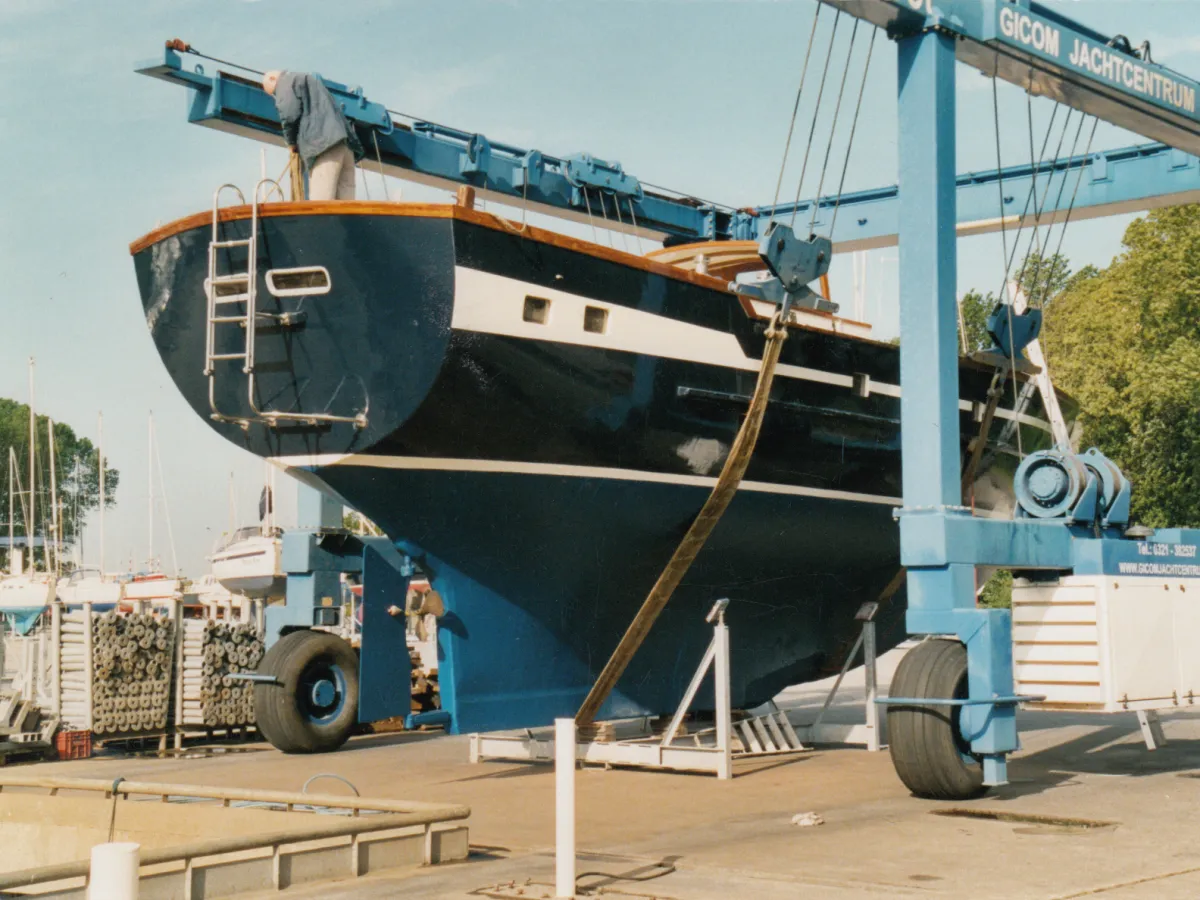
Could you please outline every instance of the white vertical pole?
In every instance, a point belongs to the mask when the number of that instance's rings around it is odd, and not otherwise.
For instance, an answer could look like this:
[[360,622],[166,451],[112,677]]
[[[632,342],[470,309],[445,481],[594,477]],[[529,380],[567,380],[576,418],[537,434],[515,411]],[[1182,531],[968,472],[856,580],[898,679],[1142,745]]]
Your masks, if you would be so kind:
[[17,488],[14,474],[16,461],[14,448],[9,446],[8,488],[9,498],[8,528],[8,552],[9,574],[18,574],[18,568],[16,564],[15,547],[15,492]]
[[555,720],[555,775],[556,797],[556,898],[575,898],[576,862],[575,777],[576,759],[576,726],[573,718],[560,718]]
[[92,606],[91,602],[83,602],[83,618],[84,626],[83,630],[84,648],[85,720],[82,727],[86,730],[93,730],[94,724],[93,708],[94,688],[93,683],[94,673],[92,628],[93,624]]
[[147,462],[148,496],[147,537],[148,544],[147,561],[147,571],[153,571],[155,567],[153,562],[154,510],[153,463],[153,415],[152,411],[148,413],[147,444],[148,449]]
[[105,461],[103,447],[103,415],[98,413],[98,448],[97,452],[98,462],[99,492],[99,562],[101,578],[103,580],[106,570],[105,539],[105,509],[106,501],[105,478]]
[[868,751],[874,752],[880,750],[881,744],[877,698],[876,643],[875,621],[865,621],[863,627],[864,659],[865,669],[867,746]]
[[44,708],[48,705],[45,701],[46,689],[46,632],[44,627],[39,627],[37,638],[35,666],[36,664],[36,677],[34,697],[34,701],[40,708]]
[[51,614],[52,644],[51,648],[52,658],[52,675],[51,698],[53,714],[61,719],[62,709],[62,668],[61,664],[62,630],[62,606],[57,600],[52,604]]
[[182,749],[184,669],[184,622],[181,596],[171,598],[169,616],[174,628],[175,645],[174,650],[175,680],[174,678],[176,693],[173,718],[174,738],[174,746],[176,750]]
[[139,843],[100,843],[92,848],[88,884],[87,900],[138,900],[138,876],[140,852]]
[[[30,425],[29,492],[30,496],[29,513],[29,518],[26,524],[29,544],[30,573],[36,571],[35,561],[34,536],[36,529],[36,471],[35,467],[36,447],[36,419],[34,385],[35,363],[32,355],[29,359],[29,393]],[[44,548],[44,563],[45,561],[45,546]]]
[[60,558],[59,527],[56,470],[56,458],[54,436],[54,424],[52,419],[48,419],[48,451],[52,538],[55,574],[59,573],[62,567]]
[[722,617],[714,627],[714,683],[716,714],[717,745],[721,755],[718,762],[718,778],[724,780],[732,778],[730,650],[728,628]]

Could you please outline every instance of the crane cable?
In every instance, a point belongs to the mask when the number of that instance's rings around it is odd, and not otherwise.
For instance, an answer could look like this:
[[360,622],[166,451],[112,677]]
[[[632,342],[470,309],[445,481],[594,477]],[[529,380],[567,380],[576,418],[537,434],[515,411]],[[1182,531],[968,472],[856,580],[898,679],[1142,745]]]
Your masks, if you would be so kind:
[[[819,87],[802,165],[792,209],[792,213],[789,226],[794,229],[796,216],[816,128],[832,55],[827,54]],[[829,42],[831,47],[836,37],[837,28],[840,21],[841,11],[840,6],[835,15]]]
[[[1079,163],[1075,186],[1073,190],[1070,202],[1067,210],[1052,259],[1060,254],[1067,229],[1070,223],[1074,207],[1076,203],[1085,168],[1090,157],[1090,152],[1099,122],[1099,118],[1093,117],[1093,124],[1084,153]],[[1045,296],[1038,303],[1039,308],[1051,298]],[[1044,287],[1044,291],[1048,296],[1049,288],[1048,281]],[[1066,174],[1064,173],[1064,187],[1066,182]],[[1059,198],[1061,202],[1061,187]]]
[[[1040,239],[1041,220],[1055,176],[1055,161],[1061,158],[1062,148],[1074,109],[1068,110],[1050,168],[1040,203],[1035,200],[1034,219],[1034,226],[1017,281],[1019,285],[1025,278],[1031,257],[1036,250],[1040,258],[1037,270],[1039,275],[1045,262]],[[1083,121],[1082,113],[1072,150],[1077,144]],[[1032,149],[1032,131],[1031,133],[1031,151]],[[1065,176],[1063,182],[1065,186]]]
[[[1090,152],[1100,119],[1093,117],[1093,124],[1084,153],[1080,159],[1075,184],[1065,217],[1054,256],[1058,256],[1061,251],[1067,228],[1070,223],[1074,207],[1076,203],[1084,172],[1090,158]],[[1035,382],[1029,380],[1023,390],[1018,403],[1014,405],[1017,416],[1023,413],[1036,388]],[[1000,437],[1001,444],[1010,440],[1013,432],[1018,426],[1018,421],[1015,417],[1006,426]],[[1048,282],[1044,290],[1048,294],[1049,287]]]
[[812,212],[809,227],[809,235],[813,234],[817,216],[820,206],[820,197],[828,167],[844,94],[854,50],[858,29],[862,19],[855,18],[845,63],[836,101],[825,153],[819,177],[817,190],[814,196]]
[[779,173],[771,210],[772,217],[776,216],[779,198],[799,108],[805,83],[815,35],[823,6],[818,4],[814,19],[802,68],[800,82],[797,90]]
[[875,40],[878,34],[878,29],[874,29],[872,33],[863,69],[863,75],[853,117],[836,198],[828,236],[832,240],[842,197],[852,149],[854,142],[864,93],[868,78]]
[[601,707],[614,688],[733,499],[742,481],[757,443],[782,347],[787,335],[782,308],[774,317],[765,333],[766,341],[755,388],[748,410],[713,488],[586,697],[575,716],[576,725],[583,728],[592,725]]
[[[1010,337],[1013,333],[1012,303],[1005,301],[1009,279],[1030,205],[1032,201],[1036,209],[1037,178],[1043,162],[1060,104],[1056,100],[1040,151],[1035,158],[1033,151],[1033,141],[1031,95],[1027,92],[1027,115],[1029,130],[1031,174],[1032,181],[1020,219],[1010,255],[1006,249],[1004,281],[1000,291],[1001,301],[1006,307]],[[1010,342],[1009,362],[1013,376],[1013,423],[1017,423],[1018,408],[1020,401],[1017,384],[1015,354]],[[1016,430],[1019,457],[1024,458],[1022,437],[1019,426]],[[1002,170],[999,135],[997,131],[996,147],[997,153],[997,172]],[[998,130],[998,97],[993,89],[994,116]],[[1003,222],[1003,209],[1000,216]]]

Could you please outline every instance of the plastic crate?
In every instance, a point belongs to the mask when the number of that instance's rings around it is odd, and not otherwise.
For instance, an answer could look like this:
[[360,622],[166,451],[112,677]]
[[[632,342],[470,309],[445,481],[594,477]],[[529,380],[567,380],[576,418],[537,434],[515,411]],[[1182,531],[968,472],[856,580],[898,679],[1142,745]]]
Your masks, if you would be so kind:
[[74,731],[60,732],[56,735],[55,744],[58,757],[63,760],[86,759],[92,755],[92,732],[86,731]]

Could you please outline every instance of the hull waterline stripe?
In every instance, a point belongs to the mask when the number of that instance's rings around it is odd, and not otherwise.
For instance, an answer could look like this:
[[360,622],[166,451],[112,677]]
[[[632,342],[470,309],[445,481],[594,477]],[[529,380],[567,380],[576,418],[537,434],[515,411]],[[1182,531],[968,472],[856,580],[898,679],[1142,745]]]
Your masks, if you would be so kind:
[[[450,327],[460,331],[590,347],[753,372],[757,372],[761,361],[745,355],[735,335],[639,309],[621,306],[463,266],[455,266],[455,299]],[[850,389],[855,385],[851,375],[780,363],[776,371],[778,376]],[[527,296],[550,301],[544,322],[526,321],[524,315]],[[583,330],[587,306],[607,310],[606,328],[601,333]],[[901,386],[872,380],[870,384],[871,393],[900,398]],[[1017,416],[1019,423],[1051,432],[1048,422],[1023,414]],[[997,418],[1013,420],[1014,412],[1000,408],[994,413]],[[971,401],[959,399],[959,410],[970,413],[974,407]]]
[[[389,456],[365,454],[320,454],[276,457],[271,462],[290,468],[314,469],[328,466],[425,471],[443,471],[590,478],[683,485],[710,488],[718,481],[715,477],[601,467],[496,460]],[[900,498],[877,495],[747,480],[742,482],[740,490],[875,504],[893,507],[902,506]]]

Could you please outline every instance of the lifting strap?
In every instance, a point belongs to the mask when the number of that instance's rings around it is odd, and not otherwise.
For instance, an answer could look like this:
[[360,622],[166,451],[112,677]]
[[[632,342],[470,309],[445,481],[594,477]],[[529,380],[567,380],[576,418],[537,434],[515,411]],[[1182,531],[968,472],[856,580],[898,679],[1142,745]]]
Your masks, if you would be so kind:
[[575,716],[577,727],[591,726],[599,710],[614,688],[731,502],[742,481],[756,446],[783,343],[787,337],[787,327],[777,313],[766,332],[766,340],[755,389],[745,418],[734,441],[715,486],[648,595]]

